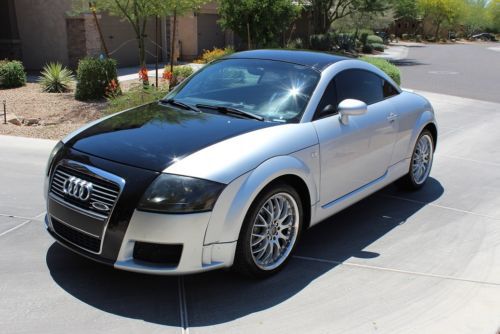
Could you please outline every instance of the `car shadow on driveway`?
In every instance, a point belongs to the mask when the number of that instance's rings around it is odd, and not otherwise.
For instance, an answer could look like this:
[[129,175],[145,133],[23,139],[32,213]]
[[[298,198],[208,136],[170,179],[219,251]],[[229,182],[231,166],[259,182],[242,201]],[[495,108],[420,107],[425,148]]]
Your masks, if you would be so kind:
[[[410,198],[408,194],[391,185],[305,232],[296,251],[295,255],[330,260],[326,262],[305,261],[294,257],[281,273],[264,280],[254,280],[243,277],[230,271],[218,271],[185,276],[184,281],[190,327],[201,327],[225,323],[275,306],[295,296],[313,281],[343,262],[353,257],[368,259],[378,257],[377,253],[363,251],[371,244],[399,226],[428,203],[435,201],[441,196],[444,190],[437,180],[430,178],[423,189],[411,194],[412,201],[403,201],[390,196]],[[149,322],[172,326],[180,326],[178,281],[176,277],[151,276],[120,271],[88,260],[77,255],[54,243],[49,249],[46,256],[47,265],[54,280],[61,288],[77,299],[103,311],[125,317],[139,319]]]

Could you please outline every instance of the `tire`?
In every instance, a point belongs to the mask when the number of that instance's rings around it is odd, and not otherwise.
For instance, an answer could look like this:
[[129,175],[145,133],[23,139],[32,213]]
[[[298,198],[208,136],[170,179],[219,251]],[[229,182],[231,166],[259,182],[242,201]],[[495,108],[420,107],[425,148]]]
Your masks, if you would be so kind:
[[430,131],[424,130],[419,136],[413,150],[409,169],[408,173],[399,180],[398,183],[402,188],[409,190],[418,190],[425,184],[429,176],[432,166],[435,143],[434,145],[434,139]]
[[267,187],[259,194],[250,207],[247,213],[239,236],[233,269],[244,275],[256,278],[263,278],[271,276],[281,270],[287,263],[300,237],[303,224],[303,211],[300,196],[294,188],[284,182],[277,182]]

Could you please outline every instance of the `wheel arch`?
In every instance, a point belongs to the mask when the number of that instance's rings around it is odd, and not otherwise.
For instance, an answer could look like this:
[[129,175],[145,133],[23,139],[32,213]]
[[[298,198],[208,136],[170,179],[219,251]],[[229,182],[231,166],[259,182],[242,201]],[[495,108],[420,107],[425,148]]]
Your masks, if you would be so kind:
[[436,124],[431,122],[432,123],[429,123],[423,128],[421,132],[425,130],[427,130],[431,133],[433,141],[434,151],[436,148],[438,137],[438,133]]
[[295,156],[279,156],[270,159],[264,162],[253,170],[241,176],[228,185],[227,189],[221,195],[214,208],[205,236],[205,244],[237,241],[242,226],[245,218],[250,207],[257,197],[263,191],[277,182],[286,182],[295,188],[300,195],[304,212],[304,227],[309,226],[311,218],[311,208],[313,204],[317,202],[317,187],[314,178],[314,173],[310,169],[307,164]]

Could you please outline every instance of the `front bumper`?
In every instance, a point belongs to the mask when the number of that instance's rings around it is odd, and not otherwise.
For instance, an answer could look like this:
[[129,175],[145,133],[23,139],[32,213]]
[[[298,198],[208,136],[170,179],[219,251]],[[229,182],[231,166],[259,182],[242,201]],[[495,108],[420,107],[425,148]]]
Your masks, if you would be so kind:
[[[124,270],[152,274],[169,275],[196,273],[231,266],[237,242],[211,244],[207,246],[203,243],[211,212],[194,214],[170,215],[135,211],[129,223],[128,228],[120,248],[118,258],[114,261],[105,258],[97,254],[87,252],[58,234],[53,228],[50,215],[46,215],[46,224],[49,232],[55,240],[67,248],[90,259]],[[178,263],[165,265],[134,259],[134,249],[137,243],[146,243],[166,245],[182,245],[182,251]]]

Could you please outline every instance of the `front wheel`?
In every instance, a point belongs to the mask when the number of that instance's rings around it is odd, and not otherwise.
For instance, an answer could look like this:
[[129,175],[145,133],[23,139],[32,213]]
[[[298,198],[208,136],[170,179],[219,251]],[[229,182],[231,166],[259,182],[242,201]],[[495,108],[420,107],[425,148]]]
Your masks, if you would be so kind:
[[238,271],[244,274],[255,277],[267,277],[277,272],[285,265],[291,254],[300,235],[303,222],[303,211],[300,197],[295,189],[286,183],[277,183],[267,188],[259,195],[251,206],[247,214],[239,236],[234,267]]
[[433,161],[434,147],[434,140],[432,135],[428,130],[424,130],[417,139],[411,159],[410,168],[408,174],[403,177],[400,182],[405,188],[415,190],[421,188],[427,180],[429,176]]

